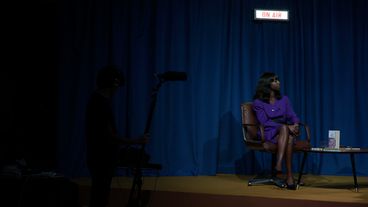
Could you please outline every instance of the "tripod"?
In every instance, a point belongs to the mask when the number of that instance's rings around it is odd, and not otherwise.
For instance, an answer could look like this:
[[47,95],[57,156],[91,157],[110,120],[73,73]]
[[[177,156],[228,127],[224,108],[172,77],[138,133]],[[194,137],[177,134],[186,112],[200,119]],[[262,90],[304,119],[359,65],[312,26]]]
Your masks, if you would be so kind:
[[[150,131],[152,121],[154,112],[156,105],[158,92],[163,83],[167,81],[186,80],[187,78],[186,73],[180,72],[169,71],[162,74],[157,74],[156,76],[159,81],[152,91],[151,96],[150,109],[149,107],[148,119],[147,117],[144,133],[146,136]],[[128,202],[127,207],[142,207],[143,205],[141,192],[142,184],[142,162],[145,150],[145,144],[142,144],[140,151],[138,160],[134,169],[133,168],[134,174],[133,183],[131,188]],[[146,168],[148,168],[160,170],[162,165],[158,164],[152,164],[144,163]]]

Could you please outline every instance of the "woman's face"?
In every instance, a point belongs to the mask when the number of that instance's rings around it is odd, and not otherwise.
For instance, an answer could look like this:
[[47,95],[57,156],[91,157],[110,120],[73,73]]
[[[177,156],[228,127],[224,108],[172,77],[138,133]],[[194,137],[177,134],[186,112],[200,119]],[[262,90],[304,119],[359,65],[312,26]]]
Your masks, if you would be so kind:
[[277,76],[273,77],[271,80],[270,87],[272,90],[279,91],[280,89],[280,82]]

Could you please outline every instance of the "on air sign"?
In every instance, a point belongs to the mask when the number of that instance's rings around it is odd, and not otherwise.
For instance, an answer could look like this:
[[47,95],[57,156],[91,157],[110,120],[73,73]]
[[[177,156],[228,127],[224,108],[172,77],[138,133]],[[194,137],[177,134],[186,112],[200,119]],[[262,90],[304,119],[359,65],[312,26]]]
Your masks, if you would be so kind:
[[254,12],[254,19],[257,20],[274,20],[287,21],[289,20],[289,16],[288,11],[276,10],[265,10],[255,9]]

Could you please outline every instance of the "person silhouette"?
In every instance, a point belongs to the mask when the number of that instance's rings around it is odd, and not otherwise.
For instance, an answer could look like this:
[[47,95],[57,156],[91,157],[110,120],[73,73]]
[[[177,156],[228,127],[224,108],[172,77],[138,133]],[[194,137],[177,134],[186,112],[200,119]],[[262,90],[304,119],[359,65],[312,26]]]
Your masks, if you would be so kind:
[[86,129],[87,165],[91,178],[90,207],[104,207],[108,205],[109,197],[111,189],[111,182],[116,170],[119,154],[119,148],[121,145],[132,144],[146,144],[148,140],[148,135],[145,135],[137,139],[132,139],[122,138],[118,136],[112,105],[112,98],[115,94],[118,88],[124,85],[124,77],[119,71],[116,66],[106,66],[98,72],[96,82],[97,88],[92,94],[88,102],[86,112]]
[[255,94],[253,98],[254,100],[253,108],[256,113],[257,119],[264,127],[264,131],[265,141],[277,144],[277,154],[276,165],[274,169],[274,176],[282,174],[282,162],[285,157],[287,173],[286,183],[287,189],[295,190],[296,188],[292,173],[292,160],[293,146],[295,137],[299,135],[299,123],[300,121],[293,109],[292,105],[287,96],[282,96],[280,90],[280,81],[277,75],[271,72],[264,72],[259,79]]

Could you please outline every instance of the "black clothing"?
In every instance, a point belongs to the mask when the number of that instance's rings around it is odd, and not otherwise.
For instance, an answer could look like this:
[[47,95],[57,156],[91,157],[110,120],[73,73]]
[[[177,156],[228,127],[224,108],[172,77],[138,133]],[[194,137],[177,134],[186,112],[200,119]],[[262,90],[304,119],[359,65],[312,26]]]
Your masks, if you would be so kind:
[[90,207],[103,207],[107,205],[109,197],[111,182],[115,172],[117,160],[118,150],[115,121],[112,108],[111,99],[105,97],[97,92],[94,92],[89,100],[86,113],[86,133],[87,155],[87,165],[91,175],[92,186],[91,191]]

